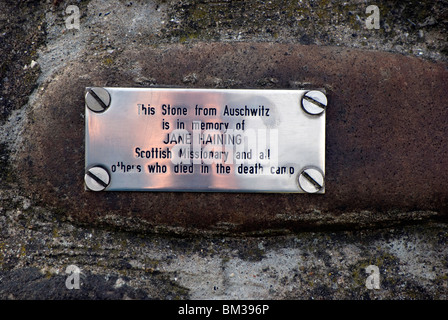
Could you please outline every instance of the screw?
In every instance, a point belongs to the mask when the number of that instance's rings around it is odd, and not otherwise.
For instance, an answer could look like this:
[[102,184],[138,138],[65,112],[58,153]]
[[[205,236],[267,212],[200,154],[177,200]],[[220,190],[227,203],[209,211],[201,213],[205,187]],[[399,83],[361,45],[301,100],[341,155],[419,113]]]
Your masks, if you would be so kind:
[[85,182],[86,185],[89,190],[96,191],[102,191],[109,185],[110,181],[110,176],[108,172],[103,168],[98,166],[91,168],[87,170],[84,178]]
[[315,193],[323,189],[324,183],[324,177],[321,171],[317,169],[311,168],[305,168],[307,169],[303,169],[299,176],[298,180],[300,188],[304,191],[308,193]]
[[313,115],[318,115],[323,113],[324,112],[327,105],[327,99],[325,95],[325,94],[320,91],[309,91],[304,94],[304,95],[302,99],[302,107],[306,113]]
[[111,99],[109,94],[108,91],[103,88],[98,87],[95,87],[91,88],[87,88],[86,91],[85,101],[88,108],[93,111],[96,112],[103,112],[109,107]]

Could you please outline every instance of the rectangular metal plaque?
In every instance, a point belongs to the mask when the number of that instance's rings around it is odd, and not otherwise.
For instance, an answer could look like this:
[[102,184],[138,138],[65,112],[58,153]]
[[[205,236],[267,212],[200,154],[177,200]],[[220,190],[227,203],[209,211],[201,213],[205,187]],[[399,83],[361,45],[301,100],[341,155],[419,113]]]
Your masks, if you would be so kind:
[[124,88],[86,88],[85,126],[85,144],[86,190],[105,191],[195,191],[324,193],[325,157],[325,104],[319,96],[320,91],[289,90],[201,89]]

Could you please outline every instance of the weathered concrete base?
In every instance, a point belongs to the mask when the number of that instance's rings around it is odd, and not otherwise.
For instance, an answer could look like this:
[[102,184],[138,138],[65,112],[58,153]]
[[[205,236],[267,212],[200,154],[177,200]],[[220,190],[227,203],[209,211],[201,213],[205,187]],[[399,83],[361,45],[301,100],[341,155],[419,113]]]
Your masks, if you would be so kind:
[[[446,224],[428,223],[414,226],[358,231],[323,232],[307,232],[271,237],[177,237],[132,233],[77,225],[42,208],[31,207],[28,199],[2,191],[0,195],[0,299],[419,299],[448,300],[447,276],[448,272],[448,228]],[[380,273],[380,290],[367,289],[365,285],[368,275],[364,269],[370,265],[377,265]],[[72,264],[81,269],[80,289],[68,290],[66,268]]]

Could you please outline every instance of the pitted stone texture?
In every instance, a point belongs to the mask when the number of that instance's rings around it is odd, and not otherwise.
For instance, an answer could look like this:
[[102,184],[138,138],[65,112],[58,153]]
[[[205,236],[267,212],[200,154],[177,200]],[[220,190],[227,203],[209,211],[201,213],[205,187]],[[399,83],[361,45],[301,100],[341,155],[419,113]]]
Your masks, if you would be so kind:
[[[328,47],[259,43],[200,43],[195,45],[170,45],[141,49],[129,48],[106,63],[100,58],[74,60],[49,81],[42,84],[29,113],[22,146],[16,156],[16,171],[25,190],[61,212],[84,222],[107,222],[133,229],[147,229],[168,228],[172,230],[255,231],[270,229],[296,229],[320,226],[368,226],[376,224],[415,220],[446,215],[448,199],[448,172],[447,125],[448,72],[446,65],[393,54]],[[151,79],[150,85],[178,87],[261,88],[325,88],[328,97],[326,151],[326,195],[226,193],[143,193],[120,192],[93,193],[84,191],[84,89],[89,86],[142,86],[142,79]]]

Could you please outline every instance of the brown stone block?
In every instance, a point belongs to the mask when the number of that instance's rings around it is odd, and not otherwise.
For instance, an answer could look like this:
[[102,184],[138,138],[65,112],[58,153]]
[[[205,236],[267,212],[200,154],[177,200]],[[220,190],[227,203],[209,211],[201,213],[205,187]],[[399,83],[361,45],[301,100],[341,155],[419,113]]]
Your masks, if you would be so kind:
[[[170,45],[153,48],[129,49],[114,57],[113,63],[103,63],[100,58],[87,61],[74,61],[48,83],[44,83],[29,114],[24,136],[23,149],[15,166],[25,191],[40,198],[43,204],[52,206],[80,221],[96,223],[106,222],[130,228],[156,230],[160,227],[173,230],[258,231],[275,228],[296,229],[323,226],[338,226],[351,227],[383,224],[446,216],[448,196],[448,71],[446,65],[394,54],[327,47],[264,43],[200,43],[192,46]],[[87,86],[137,87],[142,79],[148,79],[160,86],[247,88],[325,88],[329,102],[326,117],[326,195],[290,194],[135,192],[88,192],[84,190],[84,91]]]

